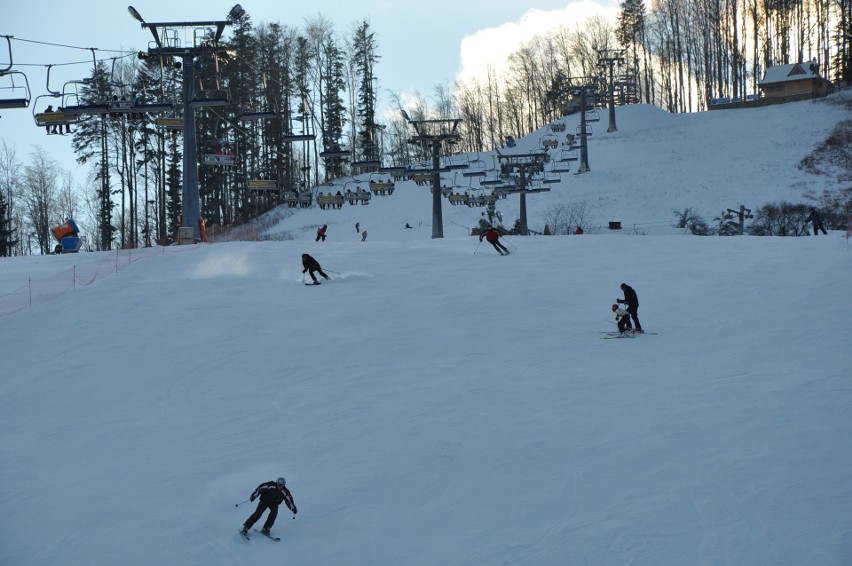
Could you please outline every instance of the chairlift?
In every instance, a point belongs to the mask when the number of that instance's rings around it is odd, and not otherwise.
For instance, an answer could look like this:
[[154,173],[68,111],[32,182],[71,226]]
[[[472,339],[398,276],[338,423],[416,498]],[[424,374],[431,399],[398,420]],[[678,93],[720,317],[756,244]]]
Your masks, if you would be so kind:
[[249,122],[265,120],[271,119],[275,117],[276,113],[270,110],[268,111],[242,112],[239,117],[240,122]]
[[550,167],[547,172],[559,174],[564,173],[571,173],[570,160],[563,160],[561,159],[557,161],[554,161]]
[[405,173],[406,169],[404,166],[390,166],[386,167],[380,167],[378,172],[384,174],[389,174],[395,177],[400,176]]
[[[11,69],[13,65],[11,39],[9,35],[5,36],[7,41],[9,57],[9,64],[0,70],[0,91],[9,91],[9,93],[0,97],[0,109],[27,108],[31,100],[31,94],[27,77],[23,72]],[[3,79],[8,78],[9,85],[3,85]],[[16,84],[16,76],[22,79]]]
[[228,88],[218,88],[213,90],[197,92],[195,97],[189,101],[190,108],[209,107],[218,107],[225,106],[229,103],[230,95]]
[[351,168],[360,172],[370,172],[378,170],[381,166],[381,162],[378,160],[361,160],[357,161],[353,161],[351,164]]
[[289,143],[303,141],[310,141],[314,140],[316,136],[313,134],[301,134],[299,135],[286,135],[282,136],[281,140],[285,143]]
[[202,154],[202,164],[218,167],[231,168],[236,165],[236,153],[231,149],[227,143],[214,142],[208,146],[208,150]]
[[277,180],[271,179],[251,179],[247,181],[247,185],[248,189],[255,191],[273,191],[278,189],[278,184]]
[[[10,93],[0,96],[0,109],[28,108],[31,99],[31,95],[26,75],[22,72],[18,71],[6,71],[0,73],[0,81],[8,78],[9,84],[5,85],[0,82],[0,92],[6,91]],[[15,80],[16,76],[20,76],[23,80],[16,82]]]
[[166,103],[140,103],[137,99],[131,108],[131,113],[148,114],[170,113],[174,111],[174,104]]
[[594,109],[586,110],[585,115],[585,122],[599,122],[600,118],[598,110]]
[[183,118],[177,118],[173,116],[161,117],[155,119],[155,126],[160,129],[175,132],[183,130],[184,122]]
[[251,122],[272,119],[277,115],[275,109],[268,104],[267,89],[267,78],[265,74],[262,77],[263,95],[256,98],[262,99],[262,103],[256,103],[251,105],[253,109],[244,111],[239,117],[240,122]]
[[556,161],[562,162],[579,161],[579,156],[577,150],[572,148],[573,149],[562,149],[560,158]]
[[558,138],[554,135],[546,135],[541,138],[540,142],[541,146],[544,150],[548,150],[558,148],[559,144]]
[[340,159],[348,157],[350,153],[349,151],[340,149],[342,150],[332,150],[320,152],[319,156],[324,159]]
[[550,125],[550,130],[555,133],[561,133],[565,131],[566,129],[566,124],[563,122],[555,122],[551,124]]

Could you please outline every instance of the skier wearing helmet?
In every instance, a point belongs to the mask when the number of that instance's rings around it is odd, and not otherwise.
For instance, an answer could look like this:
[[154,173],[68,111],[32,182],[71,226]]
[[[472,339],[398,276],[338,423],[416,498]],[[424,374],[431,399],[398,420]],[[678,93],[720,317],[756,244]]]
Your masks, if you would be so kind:
[[616,304],[612,304],[612,311],[615,315],[619,332],[624,334],[633,330],[630,320],[630,316],[629,312],[621,308]]
[[250,498],[250,502],[258,498],[260,499],[255,511],[245,522],[240,532],[246,537],[248,530],[260,519],[264,512],[268,509],[269,513],[261,531],[263,535],[270,536],[270,529],[273,525],[277,517],[279,505],[283,502],[291,510],[295,517],[297,510],[291,493],[286,487],[286,479],[280,476],[277,480],[261,483],[254,491]]

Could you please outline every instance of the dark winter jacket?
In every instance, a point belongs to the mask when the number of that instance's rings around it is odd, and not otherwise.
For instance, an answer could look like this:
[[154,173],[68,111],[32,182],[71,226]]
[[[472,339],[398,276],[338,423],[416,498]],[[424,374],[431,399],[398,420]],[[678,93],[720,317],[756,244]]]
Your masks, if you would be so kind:
[[279,488],[274,480],[260,484],[253,493],[249,500],[253,501],[259,497],[261,502],[271,507],[277,507],[283,502],[295,514],[297,510],[291,492],[285,487]]
[[638,297],[636,293],[633,288],[625,284],[623,290],[624,296],[624,300],[617,300],[618,303],[622,303],[627,305],[632,310],[638,309],[639,304]]
[[302,257],[303,268],[303,273],[307,272],[308,270],[313,271],[321,271],[320,264],[311,256],[305,253]]
[[804,221],[805,223],[812,222],[816,225],[822,225],[822,218],[820,214],[816,209],[812,209],[808,217]]

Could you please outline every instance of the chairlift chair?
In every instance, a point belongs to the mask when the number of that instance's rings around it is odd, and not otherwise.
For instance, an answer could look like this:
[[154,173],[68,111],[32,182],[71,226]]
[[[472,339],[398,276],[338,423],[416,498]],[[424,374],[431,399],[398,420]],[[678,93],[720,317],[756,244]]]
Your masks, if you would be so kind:
[[546,135],[541,138],[540,142],[542,149],[547,150],[554,149],[559,146],[559,141],[555,135]]
[[562,162],[579,161],[579,156],[577,150],[572,148],[567,149],[562,149],[560,158],[556,161]]
[[155,126],[161,129],[174,132],[181,131],[183,130],[184,121],[183,118],[178,118],[171,116],[169,117],[160,117],[155,119]]
[[319,156],[324,159],[340,159],[345,158],[349,156],[350,152],[346,150],[331,150],[327,151],[323,151],[319,153]]
[[211,145],[202,155],[202,161],[204,165],[228,168],[234,167],[236,164],[236,154],[227,144],[217,143],[214,142],[215,150]]
[[[45,127],[48,134],[61,134],[64,125],[66,132],[70,131],[70,126],[79,122],[79,115],[64,112],[61,108],[60,104],[62,97],[60,93],[51,93],[37,96],[34,100],[32,106],[33,116],[36,126],[41,127]],[[41,105],[41,100],[44,98],[55,99],[57,108],[53,110],[53,104],[49,105],[41,112],[36,111]]]
[[[3,79],[9,79],[9,85],[4,85],[0,82],[0,92],[9,91],[0,97],[0,109],[4,109],[27,108],[31,100],[31,95],[26,75],[19,71],[8,70],[0,72],[0,81],[6,82]],[[15,79],[16,75],[22,77],[22,81],[16,84]]]
[[[10,90],[11,94],[0,97],[0,109],[24,108],[28,107],[31,99],[31,95],[27,78],[22,71],[12,70],[13,62],[11,36],[7,35],[5,37],[7,42],[9,61],[8,65],[0,69],[0,79],[8,78],[11,86],[0,86],[1,90]],[[22,84],[16,86],[15,81],[16,76],[22,77]]]
[[303,141],[310,141],[314,140],[316,136],[313,134],[301,134],[299,135],[286,135],[282,136],[281,140],[285,143],[289,143]]

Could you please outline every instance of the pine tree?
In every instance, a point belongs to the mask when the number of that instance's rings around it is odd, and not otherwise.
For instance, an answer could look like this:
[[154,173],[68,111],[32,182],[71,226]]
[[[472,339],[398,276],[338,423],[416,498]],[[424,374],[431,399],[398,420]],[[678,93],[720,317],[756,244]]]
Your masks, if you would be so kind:
[[[338,152],[342,149],[340,144],[345,124],[345,105],[341,93],[345,91],[344,65],[343,56],[334,39],[329,37],[323,46],[324,56],[323,60],[325,66],[320,71],[324,78],[323,83],[323,146],[325,152]],[[344,158],[338,157],[333,157],[325,161],[326,170],[325,175],[326,180],[342,177],[345,173],[344,166]]]
[[380,149],[376,141],[376,132],[377,128],[375,120],[376,108],[376,87],[374,83],[374,66],[380,58],[377,54],[377,43],[368,21],[362,21],[356,29],[353,44],[354,49],[353,58],[358,79],[357,102],[357,117],[359,121],[357,136],[362,160],[378,160],[380,156]]

